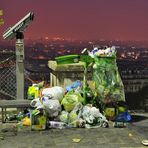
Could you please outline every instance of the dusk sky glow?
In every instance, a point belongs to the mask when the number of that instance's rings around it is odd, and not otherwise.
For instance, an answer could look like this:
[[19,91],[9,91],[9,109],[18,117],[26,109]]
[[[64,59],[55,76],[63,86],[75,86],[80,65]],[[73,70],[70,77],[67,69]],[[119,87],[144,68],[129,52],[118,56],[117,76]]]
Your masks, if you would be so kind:
[[85,39],[89,40],[96,39],[100,39],[117,40],[115,39],[124,40],[148,40],[148,0],[12,0],[0,0],[0,9],[2,9],[4,13],[3,17],[5,24],[0,27],[0,40],[2,37],[2,33],[10,26],[14,25],[15,23],[29,12],[31,11],[35,13],[35,19],[26,31],[24,36],[27,38],[35,39],[48,36],[50,38],[56,37],[60,37],[76,39]]

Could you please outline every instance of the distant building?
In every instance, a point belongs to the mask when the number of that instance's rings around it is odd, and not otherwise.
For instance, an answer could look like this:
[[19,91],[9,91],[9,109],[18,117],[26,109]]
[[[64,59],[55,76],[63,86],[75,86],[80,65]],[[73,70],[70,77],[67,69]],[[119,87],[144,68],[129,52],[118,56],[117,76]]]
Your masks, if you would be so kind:
[[146,86],[148,86],[148,79],[142,79],[144,80],[140,79],[133,79],[135,78],[131,79],[123,80],[125,91],[126,93],[133,92],[133,93],[138,92],[143,88]]
[[121,77],[123,81],[125,89],[126,94],[127,93],[131,92],[135,93],[133,92],[139,92],[143,87],[148,86],[148,70],[146,62],[141,60],[142,61],[137,62],[133,61],[120,61],[118,62],[118,66],[120,71]]

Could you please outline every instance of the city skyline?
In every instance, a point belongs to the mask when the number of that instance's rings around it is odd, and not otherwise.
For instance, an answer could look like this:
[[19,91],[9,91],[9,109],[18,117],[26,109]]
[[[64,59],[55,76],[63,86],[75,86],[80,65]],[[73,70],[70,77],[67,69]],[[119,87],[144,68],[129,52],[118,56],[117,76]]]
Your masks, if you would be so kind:
[[79,1],[70,0],[72,1],[65,0],[61,1],[53,0],[55,1],[44,0],[44,2],[31,0],[29,1],[24,1],[14,0],[15,5],[10,4],[10,1],[6,0],[1,0],[0,7],[3,11],[3,18],[5,22],[4,25],[0,26],[0,39],[2,39],[2,33],[10,26],[14,24],[31,10],[35,13],[35,19],[29,27],[25,33],[26,38],[36,39],[42,37],[54,38],[55,37],[66,38],[87,40],[91,39],[91,40],[95,39],[118,40],[148,40],[148,22],[147,18],[148,14],[148,1],[144,0],[136,0],[132,1],[126,0],[123,1],[119,0],[113,0],[109,1],[105,0],[84,0]]

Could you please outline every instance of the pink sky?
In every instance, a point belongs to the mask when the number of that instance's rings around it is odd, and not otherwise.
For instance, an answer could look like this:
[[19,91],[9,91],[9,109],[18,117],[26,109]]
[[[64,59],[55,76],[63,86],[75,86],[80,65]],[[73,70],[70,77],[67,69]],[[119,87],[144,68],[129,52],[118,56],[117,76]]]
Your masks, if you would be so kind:
[[0,0],[0,9],[3,9],[4,13],[3,17],[6,23],[2,26],[0,26],[0,38],[2,38],[2,33],[10,26],[14,25],[15,23],[29,12],[32,11],[35,13],[35,19],[26,31],[25,33],[25,37],[34,39],[47,36],[49,37],[53,37],[57,36],[61,37],[77,39],[109,39],[113,40],[117,39],[122,40],[148,40],[148,0],[12,0],[14,1],[6,0]]

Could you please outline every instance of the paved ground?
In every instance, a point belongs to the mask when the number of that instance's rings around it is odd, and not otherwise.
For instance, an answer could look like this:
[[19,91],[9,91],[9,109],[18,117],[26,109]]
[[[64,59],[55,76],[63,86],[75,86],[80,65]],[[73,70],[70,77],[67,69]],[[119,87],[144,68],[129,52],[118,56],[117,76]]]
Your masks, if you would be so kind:
[[[56,147],[63,148],[71,148],[75,147],[77,148],[82,147],[87,148],[91,147],[96,148],[94,147],[105,148],[142,148],[144,147],[141,143],[142,140],[148,138],[148,114],[136,114],[133,119],[133,122],[129,124],[126,128],[115,128],[112,126],[112,122],[110,122],[110,127],[108,128],[86,129],[75,128],[71,129],[54,129],[43,131],[32,131],[31,132],[29,128],[24,128],[20,130],[17,132],[13,130],[11,130],[7,132],[1,132],[0,135],[1,140],[0,141],[0,148],[47,148],[51,147],[56,148]],[[1,124],[0,127],[2,129],[8,128],[12,126],[12,124]],[[73,142],[73,141],[76,137],[76,139],[82,139],[77,143]]]
[[140,135],[146,139],[148,139],[148,113],[137,113],[131,117],[133,118],[132,122],[129,124],[128,128],[133,131],[134,131],[139,135]]

